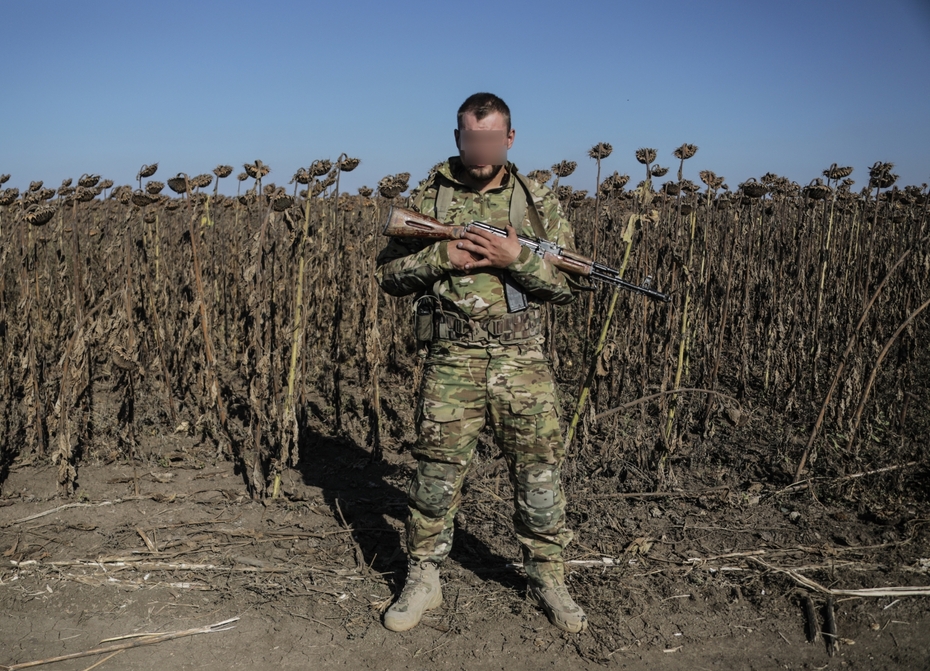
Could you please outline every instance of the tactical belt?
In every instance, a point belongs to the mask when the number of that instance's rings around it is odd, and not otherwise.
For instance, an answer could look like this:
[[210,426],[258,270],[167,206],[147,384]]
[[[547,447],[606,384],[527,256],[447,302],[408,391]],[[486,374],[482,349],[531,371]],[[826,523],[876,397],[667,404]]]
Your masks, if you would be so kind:
[[504,344],[518,342],[541,335],[543,331],[540,310],[531,309],[520,313],[507,314],[501,317],[480,322],[461,318],[451,314],[441,313],[437,315],[438,337],[442,340],[469,342],[496,340]]

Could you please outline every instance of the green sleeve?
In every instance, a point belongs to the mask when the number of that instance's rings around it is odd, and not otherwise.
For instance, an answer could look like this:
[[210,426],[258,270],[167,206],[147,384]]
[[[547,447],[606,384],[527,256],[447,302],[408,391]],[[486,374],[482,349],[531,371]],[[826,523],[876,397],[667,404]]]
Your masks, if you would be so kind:
[[423,244],[420,240],[401,240],[392,238],[378,256],[376,264],[376,278],[380,286],[386,293],[397,296],[402,296],[430,288],[434,283],[442,278],[452,269],[444,241]]
[[[376,279],[383,290],[390,295],[403,296],[430,288],[436,282],[444,277],[453,268],[448,257],[447,247],[444,241],[433,242],[415,238],[393,237],[379,254],[376,261]],[[407,203],[408,208],[420,212],[430,210],[430,203],[435,201],[435,190],[427,189],[413,193]]]

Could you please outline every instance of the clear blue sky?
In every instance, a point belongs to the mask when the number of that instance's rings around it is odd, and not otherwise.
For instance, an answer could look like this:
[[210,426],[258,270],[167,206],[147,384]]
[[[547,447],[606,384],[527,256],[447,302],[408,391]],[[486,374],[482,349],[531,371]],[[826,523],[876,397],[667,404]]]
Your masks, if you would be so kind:
[[[454,153],[455,109],[476,90],[496,92],[510,104],[517,136],[509,157],[525,172],[566,159],[578,161],[579,171],[566,182],[593,190],[595,169],[586,151],[597,142],[610,142],[615,149],[602,168],[642,178],[633,153],[639,147],[657,148],[660,164],[676,169],[673,149],[686,142],[700,146],[696,157],[686,163],[686,176],[696,181],[699,169],[713,169],[732,186],[771,171],[805,184],[834,162],[855,167],[856,189],[868,180],[867,168],[876,161],[892,161],[903,185],[930,181],[930,0],[840,0],[592,2],[487,2],[268,2],[8,0],[0,3],[2,83],[0,87],[0,172],[14,175],[8,185],[23,188],[38,178],[53,186],[87,171],[130,184],[142,163],[160,162],[159,180],[181,171],[196,175],[224,162],[241,171],[243,162],[260,159],[272,167],[271,180],[285,185],[298,167],[345,152],[363,161],[342,183],[352,189],[400,171],[412,172],[414,184],[435,163]],[[227,179],[224,191],[235,192],[235,178]]]

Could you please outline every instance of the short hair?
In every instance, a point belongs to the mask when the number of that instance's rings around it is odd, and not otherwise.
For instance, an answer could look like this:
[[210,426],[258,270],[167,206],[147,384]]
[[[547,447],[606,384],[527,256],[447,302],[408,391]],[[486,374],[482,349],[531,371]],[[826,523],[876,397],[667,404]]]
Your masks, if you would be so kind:
[[468,113],[474,114],[477,119],[480,120],[491,114],[496,112],[501,114],[505,118],[508,134],[511,129],[511,117],[510,110],[506,103],[499,97],[493,94],[485,92],[480,92],[469,96],[462,104],[458,110],[457,117],[458,129],[462,128],[464,115]]

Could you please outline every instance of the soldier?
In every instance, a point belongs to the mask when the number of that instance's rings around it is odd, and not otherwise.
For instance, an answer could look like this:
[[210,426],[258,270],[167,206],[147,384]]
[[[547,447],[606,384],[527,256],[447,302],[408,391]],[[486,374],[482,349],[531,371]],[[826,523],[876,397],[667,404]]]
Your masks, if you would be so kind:
[[528,596],[542,607],[552,623],[567,632],[581,632],[588,626],[584,611],[573,601],[565,586],[562,552],[573,536],[565,521],[565,503],[559,475],[565,452],[557,411],[556,392],[548,361],[543,352],[544,338],[540,306],[544,301],[563,305],[574,300],[568,278],[548,261],[518,244],[517,234],[544,238],[574,250],[573,234],[554,193],[519,174],[505,156],[515,140],[508,106],[494,94],[476,93],[459,107],[455,140],[460,154],[449,159],[410,197],[410,208],[455,225],[481,220],[507,231],[507,238],[481,231],[467,234],[463,240],[432,242],[411,238],[392,238],[378,258],[376,276],[383,291],[398,296],[418,293],[418,313],[428,302],[427,326],[433,329],[418,406],[417,468],[409,486],[409,516],[405,527],[409,569],[403,592],[385,614],[385,627],[400,632],[418,625],[424,612],[440,606],[442,599],[438,568],[451,550],[454,518],[460,504],[462,484],[473,458],[478,436],[489,417],[497,444],[506,459],[514,492],[514,523],[528,579]]

